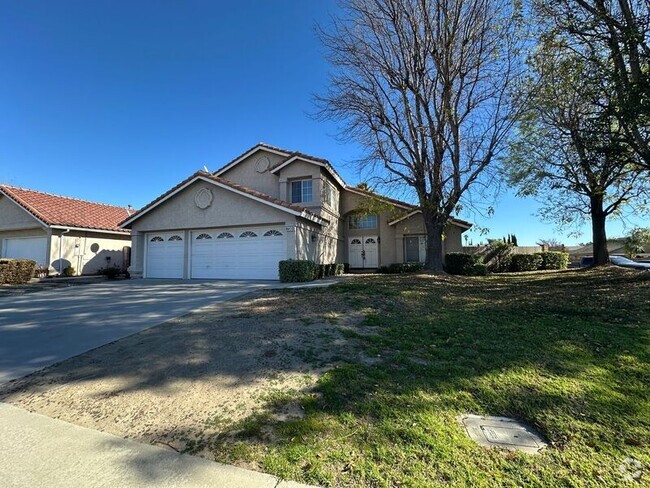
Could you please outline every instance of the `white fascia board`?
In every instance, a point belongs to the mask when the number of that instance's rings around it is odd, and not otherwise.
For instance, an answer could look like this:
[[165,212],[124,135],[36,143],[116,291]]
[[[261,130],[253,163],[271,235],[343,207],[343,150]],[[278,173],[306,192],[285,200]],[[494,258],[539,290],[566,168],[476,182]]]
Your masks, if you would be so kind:
[[214,174],[216,176],[220,176],[224,173],[231,169],[245,159],[249,157],[257,152],[261,150],[285,157],[289,156],[290,153],[285,152],[269,148],[263,145],[257,145],[243,155],[238,158],[230,163],[226,166]]
[[70,230],[86,232],[90,232],[111,234],[120,235],[126,237],[130,237],[130,230],[122,231],[107,230],[94,228],[79,227],[71,226],[57,225],[53,225],[49,228],[59,230]]

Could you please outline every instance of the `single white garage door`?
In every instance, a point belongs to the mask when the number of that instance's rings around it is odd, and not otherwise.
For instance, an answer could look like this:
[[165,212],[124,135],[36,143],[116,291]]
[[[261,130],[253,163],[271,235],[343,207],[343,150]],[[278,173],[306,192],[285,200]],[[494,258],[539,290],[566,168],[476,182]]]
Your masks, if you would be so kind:
[[169,233],[157,233],[147,234],[146,257],[146,263],[145,278],[183,278],[184,262],[184,233],[180,232],[171,232]]
[[192,232],[191,253],[191,278],[198,279],[262,279],[275,280],[279,279],[278,265],[279,261],[286,259],[287,249],[285,230],[281,227],[270,227],[266,228],[237,228],[198,230]]
[[2,257],[6,258],[25,259],[30,259],[35,261],[42,266],[47,265],[47,237],[30,237],[28,238],[8,238],[3,240]]

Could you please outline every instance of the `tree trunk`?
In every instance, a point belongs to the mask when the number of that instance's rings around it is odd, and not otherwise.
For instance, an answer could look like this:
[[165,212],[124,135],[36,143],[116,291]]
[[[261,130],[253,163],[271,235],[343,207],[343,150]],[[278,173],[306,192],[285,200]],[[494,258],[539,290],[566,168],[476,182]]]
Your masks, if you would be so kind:
[[605,225],[606,221],[606,215],[603,209],[603,200],[602,196],[592,196],[590,200],[590,207],[592,226],[593,256],[593,265],[598,266],[608,264],[609,260],[609,256],[607,246],[607,241]]
[[443,273],[443,239],[444,225],[439,223],[434,220],[433,216],[428,216],[423,211],[426,233],[426,248],[425,269],[433,273]]

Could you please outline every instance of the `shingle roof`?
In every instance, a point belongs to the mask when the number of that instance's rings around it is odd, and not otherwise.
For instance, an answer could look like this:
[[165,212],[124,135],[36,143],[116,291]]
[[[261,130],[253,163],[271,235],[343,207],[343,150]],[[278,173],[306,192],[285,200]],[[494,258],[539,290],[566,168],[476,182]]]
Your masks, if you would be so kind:
[[238,191],[288,209],[302,213],[316,220],[327,221],[304,207],[286,202],[263,193],[235,183],[223,178],[215,176],[211,173],[203,171],[198,171],[181,182],[146,205],[136,213],[122,220],[120,226],[137,217],[151,208],[161,201],[181,188],[189,182],[198,177],[209,179]]
[[0,191],[35,217],[48,225],[65,226],[101,230],[108,230],[128,233],[129,231],[119,227],[119,223],[130,214],[126,208],[67,197],[6,185],[0,185]]

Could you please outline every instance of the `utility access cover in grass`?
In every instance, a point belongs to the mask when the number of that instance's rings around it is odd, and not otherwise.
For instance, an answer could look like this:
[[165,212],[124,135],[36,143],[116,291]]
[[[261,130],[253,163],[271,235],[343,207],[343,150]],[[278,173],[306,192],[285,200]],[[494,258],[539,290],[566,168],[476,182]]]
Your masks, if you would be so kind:
[[515,420],[504,417],[488,417],[473,415],[464,415],[460,420],[469,436],[480,445],[487,447],[496,447],[511,450],[517,450],[531,454],[537,454],[547,446],[540,434],[536,432],[529,426]]

